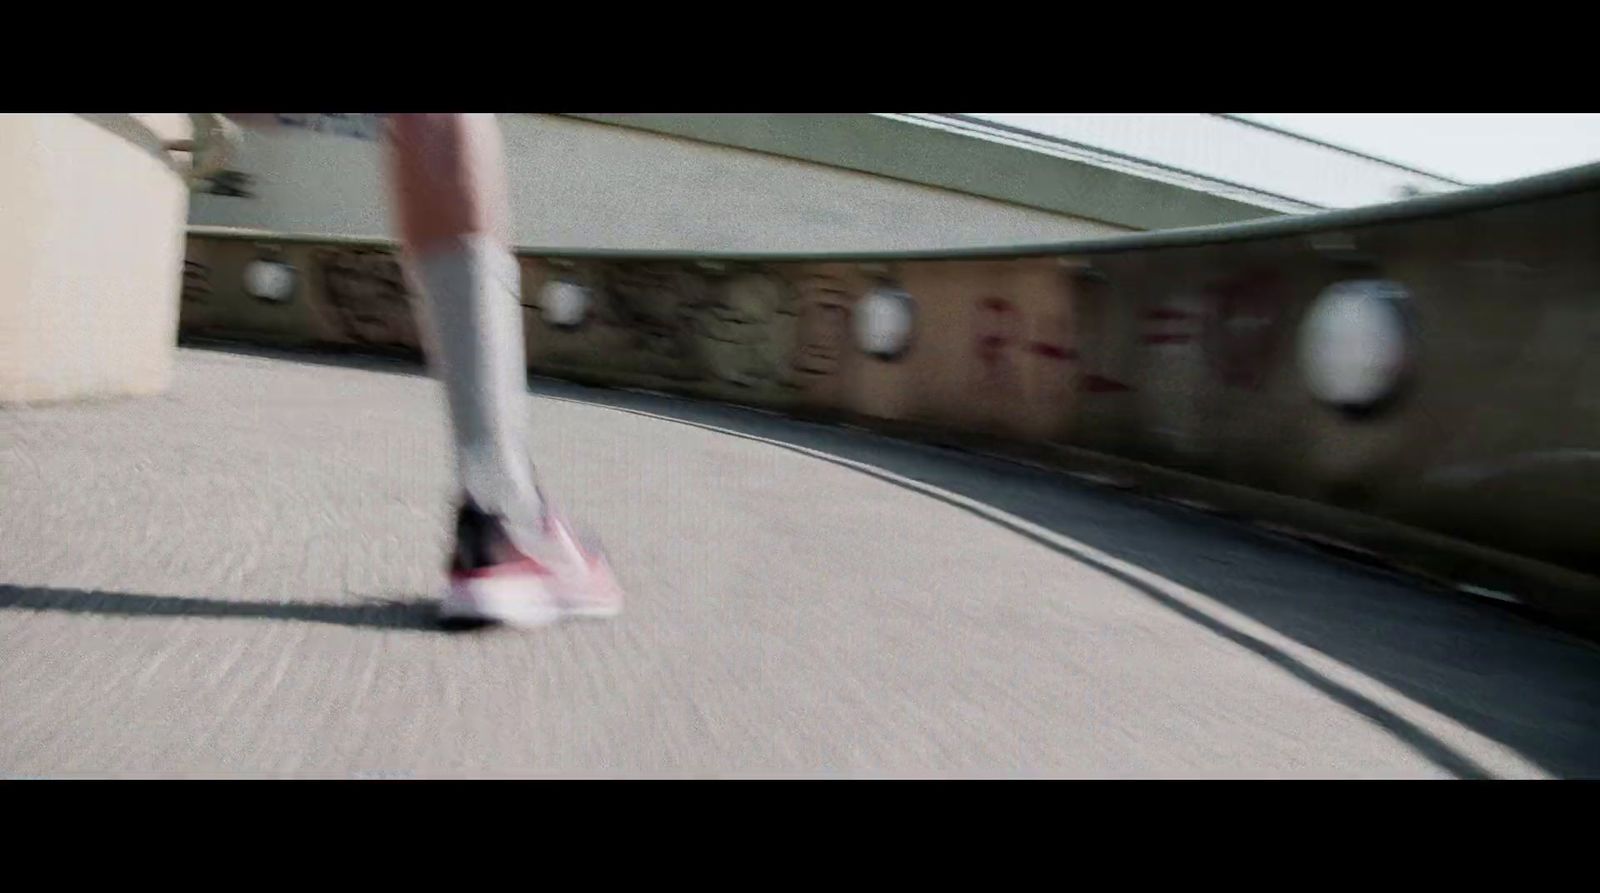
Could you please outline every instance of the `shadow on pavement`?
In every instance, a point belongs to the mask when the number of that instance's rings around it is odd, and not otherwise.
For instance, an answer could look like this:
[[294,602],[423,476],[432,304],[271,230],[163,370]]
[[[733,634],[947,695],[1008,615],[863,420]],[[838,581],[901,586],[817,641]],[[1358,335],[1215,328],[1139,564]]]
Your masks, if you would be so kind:
[[0,584],[0,609],[27,610],[43,612],[139,617],[245,618],[295,621],[381,629],[436,631],[458,628],[442,626],[437,617],[437,603],[430,601],[376,601],[341,603],[288,602],[257,602],[182,596],[169,596]]

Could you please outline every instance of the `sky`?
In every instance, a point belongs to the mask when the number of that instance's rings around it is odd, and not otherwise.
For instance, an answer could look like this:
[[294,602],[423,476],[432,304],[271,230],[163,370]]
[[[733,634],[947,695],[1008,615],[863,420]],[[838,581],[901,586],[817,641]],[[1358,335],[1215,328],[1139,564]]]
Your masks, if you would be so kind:
[[1487,184],[1600,161],[1600,114],[1239,114],[1245,118],[1471,184]]

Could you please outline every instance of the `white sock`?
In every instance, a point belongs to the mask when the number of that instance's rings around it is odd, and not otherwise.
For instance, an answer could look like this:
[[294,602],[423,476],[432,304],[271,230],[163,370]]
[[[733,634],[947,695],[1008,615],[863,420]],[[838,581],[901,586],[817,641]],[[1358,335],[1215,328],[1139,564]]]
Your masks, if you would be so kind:
[[455,444],[458,479],[466,496],[484,511],[505,517],[518,541],[537,535],[544,508],[535,482],[528,441],[526,362],[520,294],[520,271],[514,256],[501,242],[485,235],[464,236],[454,247],[411,258],[411,271],[423,300],[419,317],[428,339],[425,345],[433,371],[445,387]]

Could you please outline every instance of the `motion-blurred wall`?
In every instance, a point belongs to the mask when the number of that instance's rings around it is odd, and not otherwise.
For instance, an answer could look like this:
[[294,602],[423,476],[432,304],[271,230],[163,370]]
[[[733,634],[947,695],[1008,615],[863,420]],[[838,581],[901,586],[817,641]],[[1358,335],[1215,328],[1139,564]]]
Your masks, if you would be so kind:
[[[796,258],[524,253],[523,293],[531,366],[538,372],[609,385],[643,387],[839,419],[1124,475],[1162,492],[1292,525],[1408,561],[1424,554],[1430,571],[1479,586],[1516,588],[1532,601],[1600,604],[1600,254],[1600,168],[1398,205],[1175,235],[1145,234],[1014,256],[1005,252]],[[416,350],[417,338],[391,245],[194,230],[190,239],[182,318],[189,333],[283,343]],[[293,269],[295,286],[269,298],[244,291],[247,266],[263,261]],[[870,354],[859,347],[866,326],[912,321],[904,347]]]

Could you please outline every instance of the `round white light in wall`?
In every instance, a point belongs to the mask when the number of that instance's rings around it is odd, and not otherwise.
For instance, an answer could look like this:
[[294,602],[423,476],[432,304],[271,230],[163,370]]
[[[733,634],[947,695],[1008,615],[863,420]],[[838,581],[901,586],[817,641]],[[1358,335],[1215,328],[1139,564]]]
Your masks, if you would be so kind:
[[578,284],[563,280],[555,280],[545,284],[540,292],[539,305],[544,322],[553,327],[567,329],[579,327],[586,320],[591,301],[589,290]]
[[243,274],[243,282],[246,292],[255,298],[276,303],[286,302],[293,296],[297,283],[297,273],[292,266],[278,261],[259,259],[251,262],[245,267]]
[[1301,326],[1299,337],[1299,362],[1308,389],[1320,401],[1348,408],[1367,408],[1393,395],[1405,376],[1410,352],[1408,324],[1402,306],[1407,294],[1397,283],[1370,280],[1339,283],[1327,289],[1316,299]]
[[900,356],[909,348],[915,326],[915,303],[909,294],[894,288],[880,288],[870,292],[859,301],[854,309],[854,326],[857,343],[861,350],[878,358],[891,359]]

